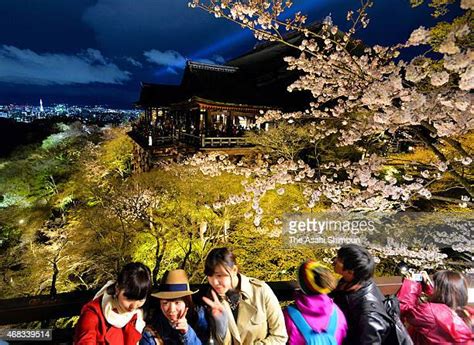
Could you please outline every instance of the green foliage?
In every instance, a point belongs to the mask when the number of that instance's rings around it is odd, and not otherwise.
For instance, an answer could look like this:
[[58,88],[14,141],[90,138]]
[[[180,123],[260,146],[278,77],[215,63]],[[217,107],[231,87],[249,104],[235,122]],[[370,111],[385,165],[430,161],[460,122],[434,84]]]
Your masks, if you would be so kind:
[[275,158],[283,157],[292,160],[296,158],[300,152],[306,148],[311,146],[312,135],[304,125],[291,125],[286,122],[280,122],[276,124],[266,132],[249,132],[246,136],[249,143],[256,145],[259,150],[263,153]]
[[102,161],[106,170],[118,175],[123,178],[127,176],[131,173],[131,162],[133,150],[133,143],[131,139],[123,132],[118,135],[112,139],[103,144],[103,152]]
[[11,247],[17,244],[21,236],[21,234],[19,228],[11,225],[0,223],[0,249],[4,251],[7,247]]
[[[455,3],[455,0],[430,0],[429,5],[431,7],[434,9],[432,16],[437,17],[444,15],[448,12],[448,6],[451,4]],[[426,1],[424,0],[410,0],[410,3],[412,7],[417,7],[421,5]]]
[[457,37],[457,43],[459,46],[472,47],[474,46],[474,22],[472,16],[472,12],[468,11],[463,15],[454,19],[452,22],[440,22],[435,25],[430,31],[430,37],[429,42],[435,51],[438,51],[439,47],[446,39],[449,33],[450,32],[454,32],[458,30],[465,25],[469,26],[470,32],[464,37]]
[[67,133],[63,132],[55,134],[54,134],[45,139],[42,144],[42,148],[46,150],[52,149],[56,147],[62,143],[68,137]]
[[[82,248],[72,245],[74,241],[80,244],[80,240],[72,239],[70,235],[71,229],[68,224],[69,220],[65,213],[74,205],[75,196],[83,194],[67,192],[73,183],[71,178],[77,175],[82,156],[87,150],[89,140],[96,139],[84,130],[82,125],[74,124],[70,126],[63,125],[61,129],[65,135],[64,140],[58,140],[58,135],[48,137],[42,145],[30,145],[19,150],[9,159],[2,162],[0,169],[0,192],[2,197],[0,215],[2,246],[5,250],[0,251],[0,276],[4,276],[0,281],[0,289],[2,297],[28,293],[49,292],[54,262],[65,277],[59,276],[56,288],[60,291],[67,291],[74,287],[67,279],[69,273],[73,273],[85,260],[79,260],[74,249]],[[69,247],[65,247],[66,242]]]

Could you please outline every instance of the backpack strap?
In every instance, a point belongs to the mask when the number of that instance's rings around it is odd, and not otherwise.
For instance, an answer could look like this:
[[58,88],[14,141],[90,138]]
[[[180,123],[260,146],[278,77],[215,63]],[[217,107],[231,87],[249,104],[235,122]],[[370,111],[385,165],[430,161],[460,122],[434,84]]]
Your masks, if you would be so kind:
[[[308,342],[312,334],[319,333],[311,328],[299,310],[293,306],[288,306],[287,309],[289,315],[298,329],[305,339],[306,342]],[[333,310],[331,314],[327,328],[324,332],[335,337],[337,326],[338,317],[337,312],[337,308],[333,305]]]
[[333,310],[330,318],[329,323],[326,330],[327,333],[334,336],[335,338],[335,333],[336,333],[338,317],[337,313],[337,309],[335,305],[333,306]]
[[312,333],[317,332],[312,329],[304,318],[299,310],[293,306],[288,306],[287,309],[289,315],[295,324],[307,343],[308,343]]

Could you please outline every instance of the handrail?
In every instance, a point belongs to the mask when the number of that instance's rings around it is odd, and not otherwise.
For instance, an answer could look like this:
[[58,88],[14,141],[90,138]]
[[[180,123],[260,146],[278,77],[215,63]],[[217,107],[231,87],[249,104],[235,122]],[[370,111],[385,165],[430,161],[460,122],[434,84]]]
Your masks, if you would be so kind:
[[[79,315],[81,309],[83,305],[93,298],[96,290],[88,290],[86,291],[78,291],[66,293],[62,293],[53,298],[49,296],[36,296],[16,298],[12,299],[0,300],[0,325],[4,325],[43,320],[55,319]],[[280,301],[290,301],[293,297],[293,293],[296,283],[292,281],[268,282],[268,284],[272,289]],[[391,294],[396,293],[401,284],[401,277],[379,277],[374,280],[380,288],[383,294]],[[191,285],[193,290],[198,289],[201,291],[194,296],[199,299],[201,295],[207,291],[208,285],[204,284],[195,285]],[[152,298],[149,302],[153,305],[157,302]]]
[[181,141],[181,138],[184,142],[185,143],[193,145],[198,146],[200,145],[201,138],[198,136],[184,132],[182,132],[181,131],[179,140]]
[[[152,146],[158,146],[178,142],[185,143],[204,148],[209,147],[246,146],[250,146],[246,137],[238,136],[217,137],[215,136],[196,135],[181,131],[177,131],[176,134],[161,136],[155,133],[152,136]],[[149,136],[137,131],[131,131],[130,134],[131,138],[144,145],[148,146]]]
[[248,144],[246,138],[244,137],[205,137],[204,142],[204,146],[208,146],[208,145],[212,147],[219,146],[241,145],[245,145]]
[[191,138],[198,139],[199,141],[200,137],[195,135],[184,132],[181,132],[180,134],[185,137],[189,137]]
[[159,145],[168,143],[172,143],[173,142],[175,138],[172,136],[159,136],[155,135],[157,136],[153,136],[153,140],[152,144],[155,145]]

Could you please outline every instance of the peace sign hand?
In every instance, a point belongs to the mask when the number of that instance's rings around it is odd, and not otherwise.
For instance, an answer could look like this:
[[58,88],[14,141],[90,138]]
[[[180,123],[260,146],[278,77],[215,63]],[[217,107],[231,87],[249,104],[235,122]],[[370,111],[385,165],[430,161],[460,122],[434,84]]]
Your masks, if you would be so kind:
[[211,290],[211,295],[212,293],[213,300],[206,297],[203,297],[204,302],[211,308],[211,314],[215,322],[215,337],[224,339],[228,331],[228,320],[227,315],[224,309],[224,305],[220,301],[217,295],[214,290]]
[[204,296],[203,300],[211,309],[211,313],[214,318],[218,318],[222,316],[224,313],[224,307],[222,303],[220,302],[218,297],[214,290],[211,290],[211,295],[212,293],[213,300],[210,299]]
[[188,311],[188,307],[187,307],[178,315],[178,319],[173,323],[173,327],[177,330],[183,334],[187,333],[188,329],[188,323],[186,317],[186,315]]

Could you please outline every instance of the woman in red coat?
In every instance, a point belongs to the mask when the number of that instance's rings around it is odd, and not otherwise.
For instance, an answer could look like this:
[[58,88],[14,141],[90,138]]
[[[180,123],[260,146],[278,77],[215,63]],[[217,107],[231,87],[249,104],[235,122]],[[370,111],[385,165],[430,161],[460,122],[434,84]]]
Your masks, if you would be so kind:
[[148,267],[140,263],[129,263],[123,267],[118,276],[117,281],[110,281],[95,295],[94,299],[85,305],[82,309],[81,314],[75,329],[74,344],[81,345],[109,344],[118,345],[135,345],[140,341],[145,324],[141,308],[144,304],[151,289],[151,284],[150,271]]
[[[422,284],[409,278],[405,279],[398,294],[402,318],[408,323],[408,329],[415,345],[436,344],[474,344],[472,328],[472,312],[467,308],[468,292],[468,286],[465,277],[457,272],[444,270],[434,274],[433,281],[433,288],[431,288],[426,274]],[[423,290],[429,295],[426,302],[419,301]]]

